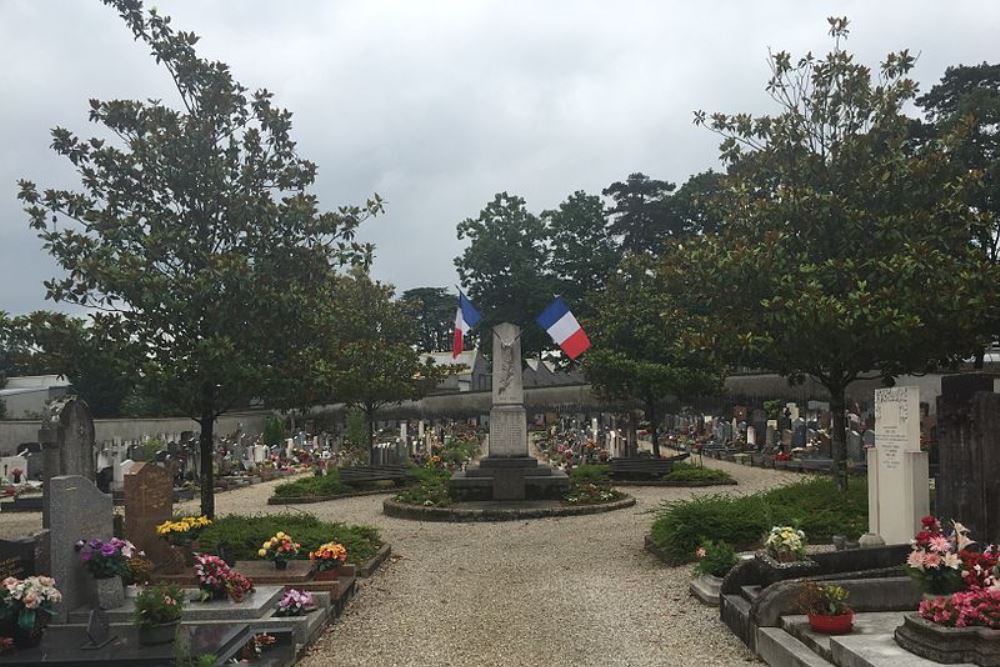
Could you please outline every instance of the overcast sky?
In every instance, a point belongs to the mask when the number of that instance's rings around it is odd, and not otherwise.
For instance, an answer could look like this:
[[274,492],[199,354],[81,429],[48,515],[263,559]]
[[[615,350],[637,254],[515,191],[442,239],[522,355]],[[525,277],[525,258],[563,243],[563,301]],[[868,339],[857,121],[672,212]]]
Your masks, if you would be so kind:
[[[155,6],[174,17],[175,26],[201,34],[201,54],[227,62],[244,85],[272,89],[279,104],[291,110],[301,154],[319,164],[317,192],[325,208],[362,201],[374,191],[386,199],[386,214],[369,223],[361,236],[377,244],[376,276],[403,288],[452,285],[456,279],[452,260],[463,248],[454,235],[457,222],[476,214],[495,192],[504,190],[524,196],[534,212],[555,205],[576,189],[595,192],[635,171],[678,182],[705,168],[717,167],[717,137],[691,123],[693,110],[766,112],[774,110],[764,92],[767,48],[825,53],[830,46],[825,16],[847,15],[853,24],[848,48],[873,67],[886,52],[906,47],[919,54],[915,77],[926,91],[950,64],[1000,61],[1000,2],[949,1],[805,2],[800,0],[665,2],[494,0],[375,1],[161,0]],[[73,173],[49,148],[49,129],[59,124],[88,137],[100,129],[87,122],[88,98],[172,98],[168,76],[132,38],[114,11],[97,0],[0,0],[0,310],[16,313],[57,305],[45,302],[42,281],[58,271],[29,227],[15,195],[17,178],[28,178],[43,186],[73,186]]]

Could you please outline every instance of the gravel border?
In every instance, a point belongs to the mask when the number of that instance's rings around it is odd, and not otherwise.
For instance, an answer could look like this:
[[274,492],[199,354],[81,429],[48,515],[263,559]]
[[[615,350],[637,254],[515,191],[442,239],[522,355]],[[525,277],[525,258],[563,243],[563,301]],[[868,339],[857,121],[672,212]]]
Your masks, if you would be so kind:
[[356,566],[356,573],[358,577],[365,578],[371,577],[383,564],[387,560],[391,554],[391,545],[385,542],[376,553],[371,558]]
[[390,499],[384,500],[383,511],[389,517],[420,521],[453,522],[489,522],[586,515],[601,513],[627,508],[636,505],[636,499],[630,495],[618,500],[606,503],[588,505],[518,509],[467,509],[456,507],[429,507],[406,504]]

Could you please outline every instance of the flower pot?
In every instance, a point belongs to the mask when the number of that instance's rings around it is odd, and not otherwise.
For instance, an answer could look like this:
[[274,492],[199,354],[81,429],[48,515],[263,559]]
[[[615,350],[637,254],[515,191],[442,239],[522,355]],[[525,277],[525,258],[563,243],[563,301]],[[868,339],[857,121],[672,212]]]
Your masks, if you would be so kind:
[[288,566],[288,561],[284,560],[275,560],[274,562],[276,570],[287,570]]
[[832,616],[826,615],[808,614],[808,620],[811,628],[815,631],[822,634],[834,635],[847,634],[851,632],[853,628],[853,612],[848,612],[843,614]]
[[94,598],[96,606],[101,609],[106,610],[115,609],[122,606],[125,601],[125,593],[123,583],[120,576],[114,576],[114,577],[94,579]]
[[331,581],[339,578],[340,570],[339,566],[337,567],[331,568],[324,570],[315,570],[313,574],[313,581]]
[[32,629],[26,630],[18,626],[13,627],[11,634],[15,647],[19,649],[24,649],[38,646],[41,642],[43,637],[44,629],[43,625],[36,624]]
[[149,646],[169,643],[174,641],[180,621],[180,619],[174,622],[154,625],[140,625],[138,635],[140,644]]

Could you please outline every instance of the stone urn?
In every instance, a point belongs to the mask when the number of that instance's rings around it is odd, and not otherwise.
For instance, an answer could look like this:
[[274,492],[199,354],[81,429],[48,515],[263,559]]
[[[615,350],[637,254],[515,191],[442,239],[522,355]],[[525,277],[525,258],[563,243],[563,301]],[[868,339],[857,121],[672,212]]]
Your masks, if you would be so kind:
[[125,601],[125,592],[123,583],[121,577],[117,575],[112,577],[93,579],[94,583],[94,598],[96,606],[103,610],[115,609],[122,606]]

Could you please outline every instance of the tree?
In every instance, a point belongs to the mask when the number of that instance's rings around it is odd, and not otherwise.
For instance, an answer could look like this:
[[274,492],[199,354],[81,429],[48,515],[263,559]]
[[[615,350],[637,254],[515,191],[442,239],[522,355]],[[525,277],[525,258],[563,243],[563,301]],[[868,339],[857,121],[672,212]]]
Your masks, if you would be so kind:
[[606,210],[610,223],[609,229],[612,234],[621,238],[621,248],[627,252],[657,254],[665,239],[686,234],[690,231],[683,220],[676,215],[670,203],[670,195],[676,188],[675,184],[665,181],[651,179],[643,173],[638,172],[629,175],[625,182],[615,182],[603,190],[602,194],[611,199],[613,204]]
[[626,259],[604,289],[594,295],[593,316],[586,324],[593,344],[583,361],[584,373],[596,392],[607,399],[637,401],[642,404],[646,420],[650,423],[654,455],[659,457],[659,407],[669,395],[683,400],[717,393],[722,385],[722,366],[708,350],[687,345],[687,330],[690,320],[664,284],[662,275],[654,270],[654,261],[646,255],[635,255]]
[[532,322],[553,299],[556,287],[549,268],[550,254],[546,244],[546,230],[541,220],[526,209],[525,199],[503,192],[496,195],[477,216],[459,223],[457,230],[459,240],[469,238],[470,244],[455,262],[462,283],[468,290],[467,294],[484,317],[480,324],[481,340],[490,341],[492,326],[502,322],[509,322],[523,327],[521,342],[526,355],[551,348],[551,340]]
[[451,367],[436,366],[428,359],[421,359],[422,355],[411,346],[417,327],[410,302],[393,300],[394,287],[373,280],[364,271],[356,270],[349,275],[334,278],[330,290],[332,297],[325,314],[328,319],[328,335],[322,343],[329,352],[325,361],[318,366],[320,376],[325,382],[332,398],[363,411],[366,419],[369,456],[374,444],[374,422],[377,411],[383,406],[407,400],[418,400],[434,389]]
[[691,176],[670,198],[670,205],[679,223],[678,227],[685,232],[675,236],[680,237],[690,233],[703,234],[718,234],[724,225],[723,210],[720,197],[725,196],[724,175],[713,171],[709,170]]
[[[46,282],[49,298],[101,310],[104,326],[121,342],[136,345],[143,378],[170,404],[199,423],[202,460],[212,461],[215,419],[232,407],[262,394],[268,378],[310,333],[301,327],[302,317],[330,298],[323,290],[332,266],[369,261],[371,248],[354,242],[354,232],[363,219],[382,210],[377,195],[363,207],[343,207],[334,212],[320,212],[316,197],[308,190],[315,180],[316,165],[299,157],[291,133],[291,113],[274,105],[271,93],[263,89],[252,93],[234,79],[227,65],[199,58],[195,50],[198,39],[193,33],[175,30],[154,8],[145,13],[140,0],[106,0],[173,79],[181,106],[178,110],[160,101],[90,100],[90,119],[108,129],[108,137],[82,140],[63,127],[52,131],[54,151],[70,161],[81,178],[81,191],[51,189],[40,192],[31,181],[21,180],[19,197],[25,204],[33,227],[67,275]],[[204,514],[214,515],[213,466],[202,468],[201,503]]]
[[556,290],[570,305],[579,320],[590,315],[587,296],[603,288],[608,278],[619,262],[618,248],[607,228],[604,204],[600,197],[576,190],[557,209],[544,211],[540,216],[545,226],[551,254],[550,268],[557,284]]
[[450,349],[454,332],[457,298],[445,288],[421,287],[403,291],[400,300],[412,303],[417,325],[417,335],[412,342],[420,351],[430,352]]
[[900,110],[915,94],[916,84],[906,76],[914,62],[907,50],[887,55],[877,80],[841,46],[848,33],[846,18],[829,19],[835,48],[824,59],[808,54],[794,63],[786,51],[770,54],[772,75],[766,88],[780,109],[773,117],[696,113],[696,121],[722,134],[721,155],[727,166],[724,233],[693,240],[672,268],[675,286],[705,310],[703,333],[717,338],[707,342],[730,352],[732,360],[770,368],[794,380],[811,375],[830,392],[833,419],[832,448],[837,482],[846,489],[845,440],[845,390],[856,380],[872,373],[890,379],[904,372],[923,371],[973,351],[995,301],[996,273],[969,250],[967,240],[976,220],[963,199],[972,175],[951,167],[945,139],[916,147],[909,139],[909,121]]
[[[981,177],[968,191],[968,202],[980,215],[980,224],[974,228],[973,245],[979,249],[988,263],[995,266],[1000,262],[1000,65],[983,64],[979,65],[949,67],[939,83],[915,101],[926,113],[928,124],[922,125],[921,139],[925,141],[938,141],[949,136],[956,137],[949,153],[957,166],[975,172]],[[983,350],[976,354],[976,366],[981,369],[983,362]],[[990,332],[995,340],[999,332],[995,324]]]

